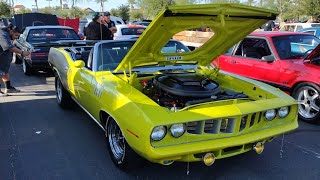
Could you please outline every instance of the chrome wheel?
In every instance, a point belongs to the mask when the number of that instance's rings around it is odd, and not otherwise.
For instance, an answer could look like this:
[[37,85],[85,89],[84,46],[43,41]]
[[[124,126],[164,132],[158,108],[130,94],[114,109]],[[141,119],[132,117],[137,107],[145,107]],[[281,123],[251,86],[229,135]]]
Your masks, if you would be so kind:
[[300,88],[297,93],[297,98],[299,106],[299,114],[303,117],[307,119],[313,118],[317,116],[320,110],[319,93],[314,87],[308,86],[304,86]]
[[57,78],[56,93],[58,101],[61,102],[62,100],[62,86],[61,82],[59,78]]
[[115,159],[116,158],[118,160],[123,160],[123,159],[125,155],[125,140],[123,135],[120,129],[116,123],[116,122],[112,120],[109,124],[106,134],[108,139],[108,142],[110,146],[110,148]]

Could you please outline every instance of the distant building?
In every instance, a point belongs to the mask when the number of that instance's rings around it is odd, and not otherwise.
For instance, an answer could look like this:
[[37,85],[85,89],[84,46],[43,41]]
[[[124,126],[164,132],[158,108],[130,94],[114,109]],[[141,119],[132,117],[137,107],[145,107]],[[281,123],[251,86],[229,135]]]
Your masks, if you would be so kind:
[[87,12],[90,13],[96,12],[92,9],[87,7],[88,8],[83,8],[82,10]]
[[15,5],[14,8],[14,12],[16,13],[22,10],[25,10],[26,9],[25,6],[21,5]]

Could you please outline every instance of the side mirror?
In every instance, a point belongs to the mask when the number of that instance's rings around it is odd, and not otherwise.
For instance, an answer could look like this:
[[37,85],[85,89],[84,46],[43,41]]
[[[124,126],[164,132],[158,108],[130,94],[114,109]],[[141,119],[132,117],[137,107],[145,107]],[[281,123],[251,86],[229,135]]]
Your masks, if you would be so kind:
[[267,62],[271,62],[275,61],[275,56],[273,55],[267,55],[269,56],[264,56],[263,55],[262,60]]
[[84,67],[85,65],[84,61],[80,60],[76,60],[74,63],[74,65],[76,68],[80,68],[79,69]]

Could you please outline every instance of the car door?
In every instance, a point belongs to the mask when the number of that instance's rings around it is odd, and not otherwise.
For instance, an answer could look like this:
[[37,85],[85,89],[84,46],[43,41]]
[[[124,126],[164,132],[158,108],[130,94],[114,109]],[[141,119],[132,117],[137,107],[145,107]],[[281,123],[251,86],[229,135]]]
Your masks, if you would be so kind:
[[264,37],[255,37],[251,36],[253,37],[248,37],[238,44],[234,51],[230,56],[226,55],[222,56],[219,60],[219,64],[223,70],[243,76],[266,82],[271,83],[279,83],[280,70],[279,69],[281,64],[277,61],[270,61],[265,60],[271,58],[275,59],[274,53],[270,47],[268,39]]
[[245,59],[247,58],[242,57],[242,53],[243,43],[241,42],[234,47],[226,53],[225,54],[218,57],[218,63],[214,62],[215,67],[216,66],[219,66],[222,70],[236,74],[244,76],[248,76],[248,71],[251,71],[252,69],[252,64],[251,60]]

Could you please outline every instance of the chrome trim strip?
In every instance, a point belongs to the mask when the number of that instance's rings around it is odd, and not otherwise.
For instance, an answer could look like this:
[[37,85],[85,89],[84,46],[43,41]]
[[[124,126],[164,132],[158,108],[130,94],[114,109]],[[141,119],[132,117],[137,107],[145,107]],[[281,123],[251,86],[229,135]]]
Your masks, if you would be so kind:
[[84,111],[98,124],[103,130],[104,131],[105,131],[104,127],[88,112],[75,98],[71,96],[71,97]]

